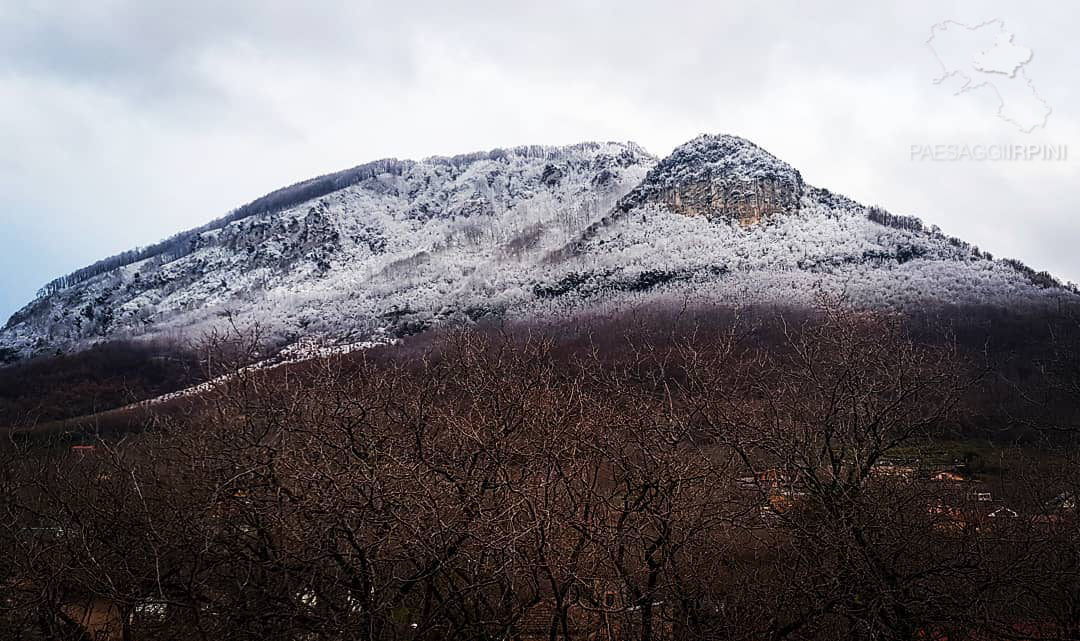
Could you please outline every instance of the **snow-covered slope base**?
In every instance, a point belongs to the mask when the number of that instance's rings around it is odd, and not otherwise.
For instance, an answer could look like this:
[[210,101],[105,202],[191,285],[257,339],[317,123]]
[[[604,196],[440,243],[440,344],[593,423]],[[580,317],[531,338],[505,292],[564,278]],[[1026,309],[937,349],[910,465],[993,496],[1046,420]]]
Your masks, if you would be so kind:
[[257,321],[283,344],[312,336],[352,342],[416,331],[440,322],[506,315],[530,318],[617,309],[665,297],[738,304],[757,302],[807,303],[824,291],[843,294],[855,305],[903,307],[939,303],[1039,303],[1076,293],[1012,261],[999,261],[962,242],[923,228],[915,218],[899,217],[804,184],[798,171],[747,141],[733,136],[704,136],[691,141],[660,162],[633,143],[587,143],[563,148],[529,147],[421,161],[382,161],[278,191],[211,225],[179,235],[173,243],[120,256],[54,282],[0,331],[0,345],[26,354],[75,346],[94,340],[178,332],[197,334],[229,315],[243,322]]

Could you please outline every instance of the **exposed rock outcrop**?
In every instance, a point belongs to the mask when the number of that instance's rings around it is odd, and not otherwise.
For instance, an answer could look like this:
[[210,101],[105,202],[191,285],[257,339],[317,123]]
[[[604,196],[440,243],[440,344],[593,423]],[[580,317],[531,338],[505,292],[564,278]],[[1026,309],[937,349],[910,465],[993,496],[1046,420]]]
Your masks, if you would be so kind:
[[626,210],[648,204],[659,204],[684,215],[703,216],[712,220],[735,219],[745,226],[752,225],[771,215],[798,212],[805,185],[798,171],[747,140],[731,135],[703,135],[681,146],[649,172],[644,182],[623,199],[619,208]]

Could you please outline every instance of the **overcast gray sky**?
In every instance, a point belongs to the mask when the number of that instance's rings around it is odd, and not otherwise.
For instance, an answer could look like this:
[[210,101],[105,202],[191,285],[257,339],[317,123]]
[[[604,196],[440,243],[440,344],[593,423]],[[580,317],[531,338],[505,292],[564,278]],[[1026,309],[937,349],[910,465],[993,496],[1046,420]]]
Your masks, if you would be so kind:
[[[1074,216],[1080,193],[1080,108],[1077,104],[1080,10],[1076,2],[923,1],[898,3],[774,1],[770,3],[589,1],[326,2],[97,0],[90,3],[0,0],[0,317],[7,318],[46,281],[107,255],[151,242],[209,220],[272,189],[321,173],[384,157],[415,158],[525,144],[566,144],[588,140],[636,140],[658,156],[702,132],[742,134],[800,169],[807,181],[899,213],[915,214],[1000,256],[1013,256],[1070,280],[1080,280],[1080,224]],[[1034,51],[1023,70],[1053,111],[1044,127],[1027,134],[997,117],[997,94],[989,87],[954,96],[952,80],[935,86],[942,67],[926,43],[933,25],[950,19],[973,25],[999,17],[1018,44]],[[912,145],[1047,144],[1070,146],[1067,161],[939,161],[912,159]]]

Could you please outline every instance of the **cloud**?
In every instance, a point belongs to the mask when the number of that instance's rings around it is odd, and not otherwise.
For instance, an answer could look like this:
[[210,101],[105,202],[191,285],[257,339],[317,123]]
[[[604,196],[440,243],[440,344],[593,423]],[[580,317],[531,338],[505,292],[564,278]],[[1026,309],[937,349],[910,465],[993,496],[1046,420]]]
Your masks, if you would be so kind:
[[[1076,162],[1013,165],[913,163],[907,154],[911,144],[1036,141],[1072,144],[1080,155],[1080,115],[1069,103],[1077,83],[1068,54],[1080,23],[1076,9],[1064,2],[1021,8],[1002,2],[911,3],[888,8],[852,2],[742,4],[713,2],[565,1],[526,4],[489,1],[387,3],[103,0],[91,3],[0,3],[0,222],[6,233],[0,238],[0,315],[10,314],[50,278],[107,255],[207,221],[271,189],[379,157],[419,157],[530,143],[560,144],[592,139],[636,140],[658,155],[703,131],[745,135],[801,169],[809,181],[901,213],[914,213],[999,255],[1010,255],[1080,280],[1080,259],[1054,247],[1080,230],[1073,217],[1078,185]],[[958,98],[930,81],[941,70],[924,43],[932,25],[952,18],[974,24],[999,16],[1035,56],[1023,67],[1055,110],[1046,127],[1026,136],[1004,126],[979,91]]]

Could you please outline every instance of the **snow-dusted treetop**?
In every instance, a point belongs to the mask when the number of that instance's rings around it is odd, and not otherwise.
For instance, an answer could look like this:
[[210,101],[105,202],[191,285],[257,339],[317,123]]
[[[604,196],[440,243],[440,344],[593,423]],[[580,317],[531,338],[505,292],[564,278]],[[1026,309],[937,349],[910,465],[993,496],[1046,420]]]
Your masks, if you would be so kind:
[[803,183],[800,173],[790,165],[744,138],[726,134],[714,135],[704,134],[678,147],[666,158],[660,161],[646,177],[642,184],[629,195],[628,199],[640,194],[642,198],[660,191],[684,187],[705,181],[718,180],[729,180],[750,181],[764,179],[794,186]]

